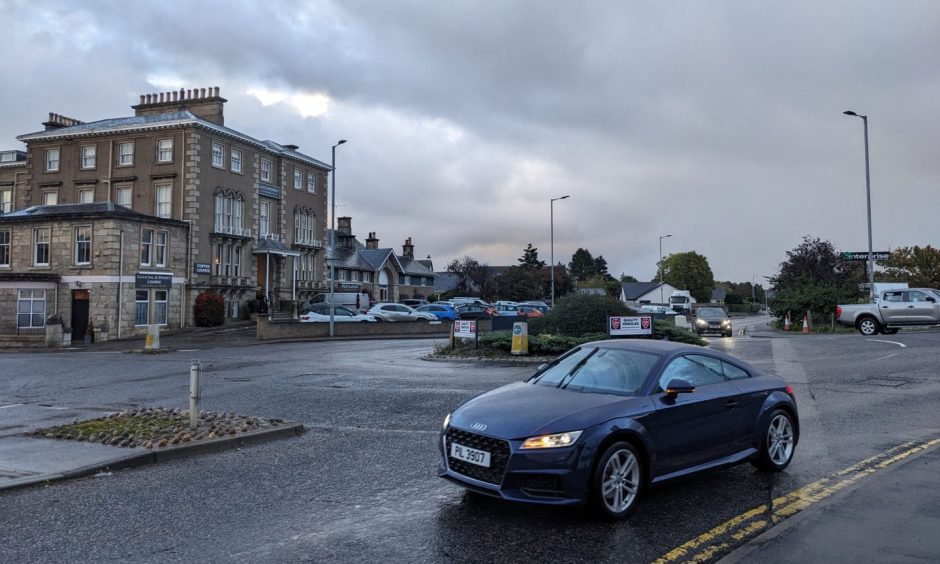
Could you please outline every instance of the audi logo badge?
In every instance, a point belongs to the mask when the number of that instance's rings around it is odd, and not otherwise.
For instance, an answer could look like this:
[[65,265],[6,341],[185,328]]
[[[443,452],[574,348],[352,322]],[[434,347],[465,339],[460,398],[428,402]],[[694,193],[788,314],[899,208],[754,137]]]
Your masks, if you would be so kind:
[[485,431],[487,427],[487,425],[482,423],[476,422],[471,425],[472,430],[473,429],[479,431]]

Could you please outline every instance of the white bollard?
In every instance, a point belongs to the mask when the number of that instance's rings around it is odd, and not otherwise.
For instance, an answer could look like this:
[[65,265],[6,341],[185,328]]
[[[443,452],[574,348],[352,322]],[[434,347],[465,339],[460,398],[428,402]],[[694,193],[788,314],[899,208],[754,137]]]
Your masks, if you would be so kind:
[[201,394],[201,363],[197,359],[191,362],[190,377],[190,405],[189,409],[191,429],[195,431],[198,423],[198,405]]
[[145,350],[157,350],[160,348],[159,337],[160,334],[159,325],[152,324],[147,326],[147,333],[145,341]]

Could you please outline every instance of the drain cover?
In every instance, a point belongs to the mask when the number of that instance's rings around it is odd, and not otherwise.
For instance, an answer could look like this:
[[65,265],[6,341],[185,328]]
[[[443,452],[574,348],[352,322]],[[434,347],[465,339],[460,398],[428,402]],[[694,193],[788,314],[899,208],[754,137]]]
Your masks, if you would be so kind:
[[879,378],[872,378],[861,381],[862,384],[869,385],[887,387],[899,387],[910,383],[909,381],[901,379]]

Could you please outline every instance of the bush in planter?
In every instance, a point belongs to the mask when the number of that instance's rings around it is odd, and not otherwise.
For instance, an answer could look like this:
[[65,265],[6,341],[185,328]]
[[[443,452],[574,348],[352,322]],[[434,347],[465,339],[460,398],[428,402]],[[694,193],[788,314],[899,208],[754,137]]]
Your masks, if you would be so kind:
[[204,327],[218,326],[224,324],[224,298],[220,295],[207,291],[197,296],[194,306],[194,321],[196,326]]
[[608,316],[618,316],[635,315],[635,313],[616,297],[579,294],[572,294],[557,300],[555,308],[538,321],[530,325],[530,333],[546,333],[577,337],[593,333],[606,333]]

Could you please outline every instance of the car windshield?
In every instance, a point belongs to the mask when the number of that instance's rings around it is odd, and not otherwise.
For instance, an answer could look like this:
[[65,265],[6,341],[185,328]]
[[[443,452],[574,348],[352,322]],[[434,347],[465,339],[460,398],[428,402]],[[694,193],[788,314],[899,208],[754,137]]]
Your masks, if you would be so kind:
[[936,298],[940,298],[940,290],[932,289],[930,289],[930,291]]
[[658,358],[657,355],[623,349],[601,348],[579,348],[541,373],[532,384],[559,387],[573,391],[588,393],[601,393],[623,395],[636,395],[639,391]]
[[697,311],[696,315],[700,317],[725,317],[724,311],[720,309],[714,308],[702,308]]

